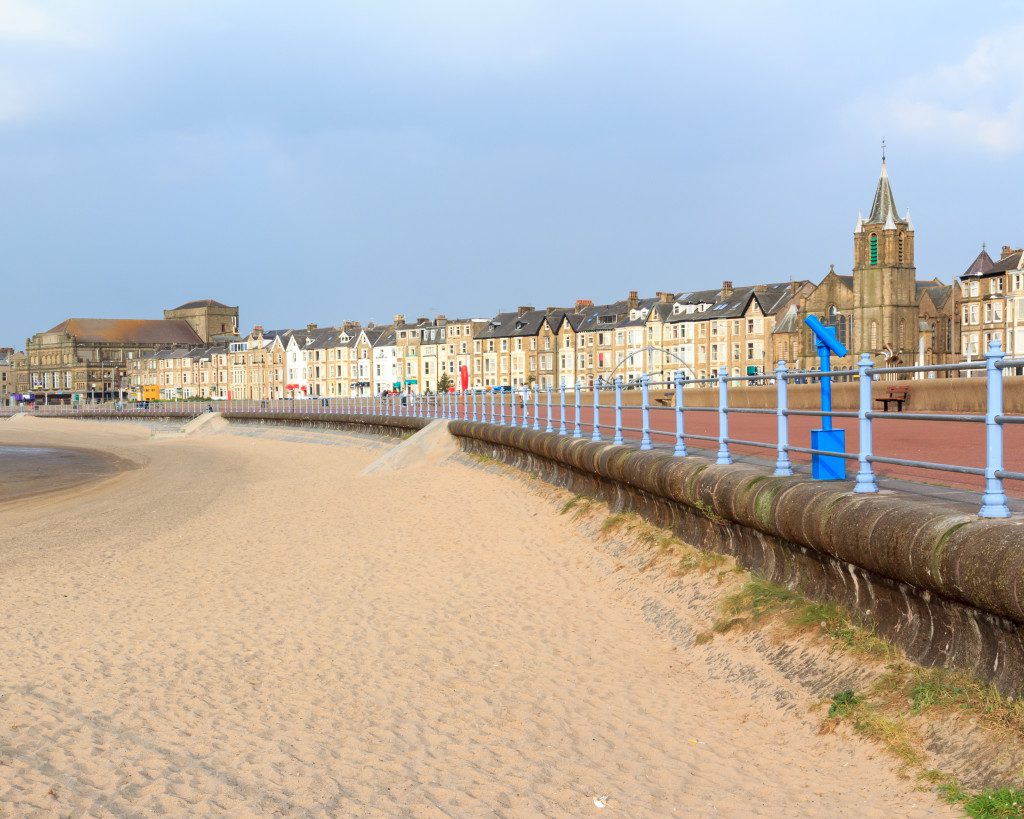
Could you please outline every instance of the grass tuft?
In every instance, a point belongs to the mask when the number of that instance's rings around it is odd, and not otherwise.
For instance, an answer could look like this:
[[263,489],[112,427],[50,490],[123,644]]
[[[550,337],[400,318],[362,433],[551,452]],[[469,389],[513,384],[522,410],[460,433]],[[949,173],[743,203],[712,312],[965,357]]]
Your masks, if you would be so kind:
[[632,521],[636,516],[631,513],[621,512],[609,515],[603,520],[600,526],[600,533],[605,534],[618,530]]
[[848,612],[836,604],[813,601],[786,587],[763,579],[753,577],[723,601],[722,609],[724,617],[716,624],[716,630],[721,633],[740,626],[752,627],[768,618],[777,619],[796,631],[814,632],[830,640],[834,645],[860,653],[884,658],[892,656],[894,651],[890,645],[867,629],[855,625],[851,622]]
[[964,803],[964,808],[968,815],[977,819],[1008,819],[1024,816],[1024,790],[1001,788],[1002,789],[984,791],[966,799]]
[[583,516],[589,512],[595,503],[593,499],[581,495],[577,495],[563,503],[561,510],[561,514],[565,515],[571,512],[573,519],[577,519]]
[[831,699],[831,704],[828,713],[828,718],[843,718],[849,716],[852,711],[863,703],[864,697],[857,695],[852,689],[848,689],[835,695]]

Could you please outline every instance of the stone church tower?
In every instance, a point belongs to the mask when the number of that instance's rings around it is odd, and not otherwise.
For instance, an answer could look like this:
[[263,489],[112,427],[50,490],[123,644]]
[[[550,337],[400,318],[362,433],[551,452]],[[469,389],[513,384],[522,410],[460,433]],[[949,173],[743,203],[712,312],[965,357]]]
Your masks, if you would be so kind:
[[883,155],[881,172],[868,219],[859,216],[854,235],[852,353],[870,352],[875,358],[895,364],[913,364],[918,333],[918,304],[914,258],[914,230],[908,210],[904,218],[898,216]]

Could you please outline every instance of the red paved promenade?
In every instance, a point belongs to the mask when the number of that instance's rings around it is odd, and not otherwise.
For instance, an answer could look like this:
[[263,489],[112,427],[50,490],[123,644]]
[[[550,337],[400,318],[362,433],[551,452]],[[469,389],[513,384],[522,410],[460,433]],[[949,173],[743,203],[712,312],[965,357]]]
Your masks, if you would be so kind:
[[[985,462],[985,428],[982,422],[912,421],[875,418],[873,425],[873,454],[880,456],[984,468]],[[984,481],[980,476],[876,463],[874,469],[877,475],[958,488],[981,491]],[[776,444],[777,439],[777,420],[775,415],[729,412],[729,437]],[[1005,425],[1004,430],[1004,470],[1024,472],[1024,425]],[[672,408],[651,407],[651,430],[659,431],[651,438],[656,446],[674,445],[675,417]],[[687,434],[718,436],[718,413],[692,409],[685,412],[685,430]],[[789,416],[790,446],[810,447],[810,430],[821,427],[821,419],[807,416]],[[846,430],[846,450],[856,454],[859,444],[857,419],[834,419],[834,427]],[[729,449],[735,454],[755,456],[775,461],[775,450],[732,444]],[[600,412],[602,438],[612,440],[615,408],[602,405]],[[623,427],[640,429],[641,411],[636,407],[623,408]],[[584,405],[581,409],[581,424],[587,437],[592,432],[592,409]],[[1024,482],[1005,481],[1008,495],[1024,498]],[[687,447],[716,450],[718,443],[687,439]],[[790,452],[791,461],[798,464],[811,462],[808,454]],[[641,435],[636,431],[623,431],[624,438],[636,442]],[[847,467],[851,479],[858,467],[852,460]],[[542,429],[546,418],[546,407],[541,406]],[[567,420],[572,418],[573,408],[567,406]],[[554,406],[553,417],[557,420],[559,410]]]

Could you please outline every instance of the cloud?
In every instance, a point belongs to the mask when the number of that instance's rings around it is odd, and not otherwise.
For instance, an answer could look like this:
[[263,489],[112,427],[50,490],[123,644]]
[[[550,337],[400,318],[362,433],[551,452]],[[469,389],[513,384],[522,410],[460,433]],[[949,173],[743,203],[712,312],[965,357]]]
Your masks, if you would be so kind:
[[979,39],[970,54],[958,63],[938,66],[930,71],[907,79],[879,107],[876,100],[861,100],[857,106],[859,113],[870,112],[883,130],[894,126],[904,134],[935,144],[975,147],[997,155],[1009,155],[1024,151],[1024,48],[1024,25],[1015,25]]
[[95,34],[73,24],[70,20],[50,13],[38,4],[32,4],[19,0],[0,0],[0,43],[34,45],[69,46],[81,47],[95,44],[96,40]]

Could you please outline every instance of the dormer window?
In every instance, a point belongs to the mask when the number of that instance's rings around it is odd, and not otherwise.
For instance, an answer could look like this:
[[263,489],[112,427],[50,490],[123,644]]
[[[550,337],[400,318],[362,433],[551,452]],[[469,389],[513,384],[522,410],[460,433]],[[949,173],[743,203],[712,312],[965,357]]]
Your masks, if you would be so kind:
[[683,312],[683,305],[676,303],[673,307],[672,311],[675,316]]

